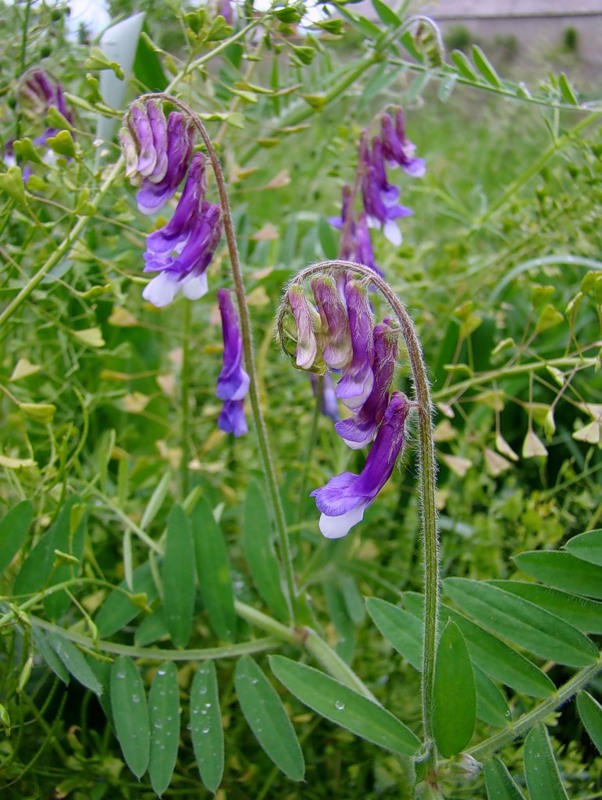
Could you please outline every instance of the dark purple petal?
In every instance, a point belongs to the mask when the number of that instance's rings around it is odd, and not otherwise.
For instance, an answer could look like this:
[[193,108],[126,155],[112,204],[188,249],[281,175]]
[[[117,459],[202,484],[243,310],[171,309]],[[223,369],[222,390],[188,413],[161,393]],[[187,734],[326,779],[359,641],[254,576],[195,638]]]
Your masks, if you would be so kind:
[[220,288],[217,293],[222,323],[222,330],[224,346],[223,359],[223,366],[218,379],[216,393],[221,400],[242,400],[248,391],[249,383],[249,376],[242,367],[243,353],[243,347],[237,314],[232,302],[230,290]]
[[353,353],[353,358],[351,363],[346,369],[336,388],[336,395],[351,410],[359,409],[364,403],[372,391],[374,380],[372,365],[374,356],[373,333],[374,321],[366,286],[359,280],[349,280],[345,287],[345,295]]
[[413,177],[421,177],[425,172],[425,163],[423,159],[415,158],[414,153],[416,149],[415,145],[406,138],[403,111],[399,108],[394,122],[389,115],[383,115],[381,122],[381,127],[383,147],[383,156],[389,163],[397,165]]
[[398,347],[398,336],[392,326],[392,321],[387,319],[375,326],[373,334],[374,346],[373,368],[374,378],[372,390],[365,402],[353,417],[341,421],[335,425],[336,431],[350,448],[359,449],[365,446],[374,438],[378,426],[382,419],[388,404],[388,396],[395,369]]
[[[335,424],[339,419],[339,413],[337,397],[336,397],[334,384],[329,373],[327,371],[321,378],[321,388],[320,407],[322,414],[329,417]],[[316,394],[318,390],[319,378],[316,374],[310,372],[310,378],[312,386],[312,391]]]
[[324,363],[331,369],[341,369],[347,366],[352,358],[352,348],[348,321],[345,307],[333,278],[326,276],[320,276],[311,281],[312,288],[320,316],[321,322],[321,334],[323,339],[322,347]]
[[411,404],[402,392],[394,392],[390,398],[374,444],[359,475],[349,472],[335,476],[323,487],[310,493],[316,498],[316,504],[321,513],[320,530],[326,538],[339,538],[346,535],[351,527],[361,521],[365,510],[373,501],[390,477],[405,440],[405,425]]
[[177,112],[170,112],[167,124],[167,155],[168,167],[164,178],[158,183],[153,183],[147,179],[142,182],[142,186],[137,195],[138,207],[142,213],[151,214],[160,208],[174,195],[186,173],[192,156],[193,142],[192,129],[181,113]]
[[244,400],[229,400],[224,402],[222,410],[218,418],[218,426],[222,431],[239,436],[246,434],[248,431],[248,427],[245,416],[244,409]]

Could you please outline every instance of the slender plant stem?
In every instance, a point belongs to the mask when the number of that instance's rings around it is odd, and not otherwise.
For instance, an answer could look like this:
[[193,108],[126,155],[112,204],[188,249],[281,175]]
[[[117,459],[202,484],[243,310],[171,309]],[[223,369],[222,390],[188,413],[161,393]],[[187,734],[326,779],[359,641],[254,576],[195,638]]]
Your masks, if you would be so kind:
[[[432,714],[434,670],[437,642],[440,581],[439,568],[437,515],[435,501],[436,479],[436,466],[432,425],[432,405],[429,384],[421,347],[411,319],[404,306],[387,283],[369,268],[349,261],[334,260],[321,262],[302,270],[294,279],[294,283],[301,283],[312,275],[322,272],[351,272],[358,273],[371,282],[379,290],[394,312],[398,320],[409,358],[418,413],[419,468],[420,478],[421,517],[424,552],[424,592],[425,596],[423,630],[422,707],[425,745],[429,767],[435,769],[436,755],[433,744]],[[285,308],[284,303],[278,318],[278,331],[282,332],[282,321]]]
[[92,651],[97,651],[128,656],[149,661],[203,661],[238,657],[242,655],[261,652],[275,649],[281,641],[275,637],[267,637],[237,644],[225,645],[220,647],[192,649],[171,649],[130,646],[102,640],[95,641],[90,637],[64,628],[36,617],[28,617],[33,626],[56,634]]
[[189,435],[189,419],[190,415],[189,402],[190,368],[190,345],[191,323],[191,310],[192,302],[186,298],[184,304],[182,330],[182,355],[181,378],[181,445],[182,449],[181,476],[182,491],[184,496],[188,495],[189,487],[189,475],[188,464],[190,460]]
[[142,96],[141,100],[156,98],[171,103],[188,115],[193,122],[205,145],[215,177],[222,211],[223,222],[240,319],[245,365],[250,378],[249,393],[266,482],[274,514],[281,560],[283,566],[288,608],[291,622],[294,623],[296,615],[297,596],[290,544],[288,537],[286,520],[280,494],[266,426],[260,399],[253,346],[252,330],[243,277],[226,183],[217,153],[206,129],[199,117],[185,104],[177,99],[162,93],[152,93]]
[[467,751],[469,755],[478,760],[483,760],[498,751],[519,736],[523,735],[533,727],[544,720],[546,716],[558,708],[592,680],[602,668],[602,662],[598,662],[583,669],[578,672],[550,697],[546,699],[529,712],[523,715],[511,725]]

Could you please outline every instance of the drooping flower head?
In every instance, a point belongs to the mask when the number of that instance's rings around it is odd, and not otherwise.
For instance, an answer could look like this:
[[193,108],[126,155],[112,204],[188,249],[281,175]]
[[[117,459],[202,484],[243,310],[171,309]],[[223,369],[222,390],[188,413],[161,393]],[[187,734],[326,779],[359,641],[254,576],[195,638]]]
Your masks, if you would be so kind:
[[45,115],[51,107],[56,108],[69,123],[73,125],[73,116],[65,101],[63,88],[59,82],[52,80],[41,68],[35,68],[26,73],[19,88],[21,96],[28,100],[33,114],[38,117]]
[[173,110],[166,121],[161,105],[156,101],[150,100],[145,103],[136,103],[131,107],[126,126],[120,130],[119,136],[123,154],[126,161],[126,175],[133,184],[141,187],[137,197],[138,209],[145,214],[151,214],[163,207],[175,193],[187,172],[191,160],[194,140],[192,126],[182,113]]
[[217,383],[216,394],[224,403],[222,410],[218,419],[218,427],[225,432],[239,436],[249,432],[244,412],[244,398],[248,391],[250,380],[248,375],[242,366],[243,356],[243,344],[237,315],[232,300],[230,291],[226,289],[219,289],[217,293],[222,325],[222,332],[224,345],[223,364]]
[[335,539],[345,536],[353,526],[362,520],[365,510],[373,501],[388,480],[392,472],[405,441],[405,425],[411,405],[404,393],[395,391],[390,397],[377,436],[360,474],[345,472],[330,479],[327,484],[311,493],[316,499],[316,504],[321,513],[319,525],[322,533],[326,538]]

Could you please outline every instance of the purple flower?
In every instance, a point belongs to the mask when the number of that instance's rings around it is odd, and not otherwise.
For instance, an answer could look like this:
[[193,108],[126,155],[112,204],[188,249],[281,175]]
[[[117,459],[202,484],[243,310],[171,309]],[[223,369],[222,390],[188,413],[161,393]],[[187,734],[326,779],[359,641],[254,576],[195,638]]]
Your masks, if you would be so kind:
[[315,332],[320,322],[317,314],[308,301],[301,285],[295,284],[288,289],[288,300],[295,323],[296,329],[296,365],[303,369],[311,369],[318,354],[318,345]]
[[218,427],[226,433],[231,433],[238,437],[248,432],[248,427],[244,411],[244,400],[226,400],[218,418]]
[[325,486],[310,493],[316,498],[316,504],[321,513],[319,524],[321,533],[327,538],[336,539],[345,536],[353,526],[363,519],[364,511],[373,501],[390,477],[405,440],[405,424],[411,406],[406,396],[400,392],[393,392],[389,401],[375,441],[360,474],[345,472],[330,479]]
[[198,299],[207,292],[206,269],[213,257],[221,235],[221,220],[220,207],[203,200],[205,185],[205,175],[204,156],[198,152],[193,159],[183,191],[172,219],[165,227],[149,235],[147,239],[147,250],[144,255],[145,272],[156,271],[160,273],[144,288],[143,297],[158,307],[168,305],[180,290],[188,299]]
[[358,410],[365,402],[373,388],[374,378],[372,366],[374,357],[373,338],[374,321],[367,290],[365,284],[357,280],[349,280],[345,286],[345,295],[353,353],[352,362],[345,370],[336,388],[336,395],[350,410]]
[[149,100],[145,105],[133,105],[128,118],[128,127],[121,130],[119,136],[123,154],[126,161],[126,175],[134,185],[142,185],[136,197],[139,209],[144,215],[153,213],[165,205],[177,190],[185,175],[191,161],[194,139],[191,124],[180,112],[171,112],[166,122],[160,103]]
[[42,69],[34,69],[27,73],[21,88],[21,93],[29,99],[32,104],[34,112],[39,115],[46,114],[51,107],[55,107],[69,123],[73,125],[73,115],[66,105],[62,86],[57,82],[52,81]]
[[345,306],[333,278],[329,276],[320,276],[312,280],[311,285],[320,316],[321,322],[321,334],[323,338],[323,360],[330,369],[343,369],[351,362],[353,353],[348,321]]
[[402,238],[401,232],[395,221],[400,218],[410,216],[413,212],[409,209],[396,203],[398,195],[383,176],[385,172],[380,147],[380,140],[375,139],[378,144],[376,151],[370,149],[365,142],[361,149],[362,171],[361,186],[362,198],[367,221],[369,227],[381,227],[385,235],[390,242],[397,246],[401,244]]
[[219,0],[218,9],[218,13],[224,18],[228,25],[233,26],[234,24],[234,11],[230,0]]
[[[353,219],[353,210],[351,206],[351,188],[345,184],[342,191],[342,209],[340,217],[332,217],[327,220],[332,226],[342,231],[342,237],[339,255],[341,259],[354,261],[369,267],[383,278],[384,274],[376,265],[370,235],[365,213],[363,211],[358,215],[357,220]],[[347,226],[347,221],[350,214],[352,218]]]
[[388,318],[374,327],[373,336],[374,347],[373,370],[374,375],[372,390],[364,403],[353,417],[338,422],[335,426],[336,431],[351,449],[360,449],[369,443],[374,437],[387,407],[389,392],[394,373],[398,347],[398,337],[392,326],[392,321]]
[[384,278],[384,273],[377,267],[372,246],[370,234],[365,213],[361,212],[358,217],[355,232],[355,251],[352,259],[359,263],[369,267],[380,276]]
[[250,380],[248,375],[242,367],[243,353],[242,339],[237,316],[231,297],[230,291],[226,289],[219,289],[217,293],[219,307],[222,323],[222,332],[224,345],[223,366],[218,379],[216,393],[219,398],[225,401],[223,408],[218,420],[218,427],[226,432],[231,433],[237,436],[244,434],[248,430],[244,413],[244,405],[243,400],[248,390]]
[[386,161],[391,165],[398,165],[408,174],[414,177],[422,177],[425,173],[425,163],[423,159],[414,157],[416,146],[406,138],[403,110],[399,109],[396,114],[394,122],[390,115],[383,115],[381,123],[381,128],[383,155]]

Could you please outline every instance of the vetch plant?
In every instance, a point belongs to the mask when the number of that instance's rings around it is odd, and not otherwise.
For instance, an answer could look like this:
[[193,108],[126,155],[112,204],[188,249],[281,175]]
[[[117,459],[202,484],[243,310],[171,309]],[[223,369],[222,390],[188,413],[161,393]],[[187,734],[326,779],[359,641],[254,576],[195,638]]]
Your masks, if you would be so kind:
[[[526,784],[531,800],[593,796],[602,713],[596,694],[601,655],[591,636],[602,632],[598,438],[599,263],[590,255],[600,239],[592,223],[599,172],[595,120],[563,75],[533,94],[497,74],[480,49],[444,58],[435,22],[403,15],[374,0],[377,25],[346,2],[297,41],[304,3],[280,2],[263,15],[237,3],[236,30],[229,2],[161,14],[166,40],[143,37],[134,68],[137,85],[167,88],[136,98],[123,118],[120,159],[113,143],[91,143],[92,116],[118,117],[102,100],[93,74],[78,88],[79,62],[74,58],[64,94],[32,72],[31,97],[73,147],[70,156],[25,184],[17,166],[0,174],[4,306],[0,316],[0,387],[5,418],[0,454],[6,512],[0,520],[0,722],[9,734],[0,762],[6,796],[113,796],[215,793],[360,798],[379,794],[410,798],[521,797]],[[434,122],[425,115],[460,85],[542,110],[552,142],[528,159],[529,139],[508,145],[509,103],[469,177],[457,166],[470,160],[457,107],[437,105]],[[26,32],[36,4],[17,4],[23,28],[16,60],[26,77],[38,41]],[[338,241],[327,222],[330,180],[344,184]],[[339,58],[330,41],[344,31],[341,18],[360,35],[353,59]],[[531,442],[541,427],[547,445],[517,452],[525,425]],[[19,156],[28,152],[22,127],[5,122]],[[305,381],[269,345],[275,317],[280,344]],[[394,99],[413,111],[409,126],[429,169],[406,134],[406,119]],[[514,172],[482,177],[501,154]],[[440,93],[422,109],[415,102],[429,81]],[[408,214],[399,190],[410,185],[415,216],[400,223]],[[575,127],[563,130],[571,108],[583,114]],[[170,33],[183,43],[177,54],[166,53]],[[366,121],[378,94],[385,110]],[[483,125],[471,116],[476,149]]]

